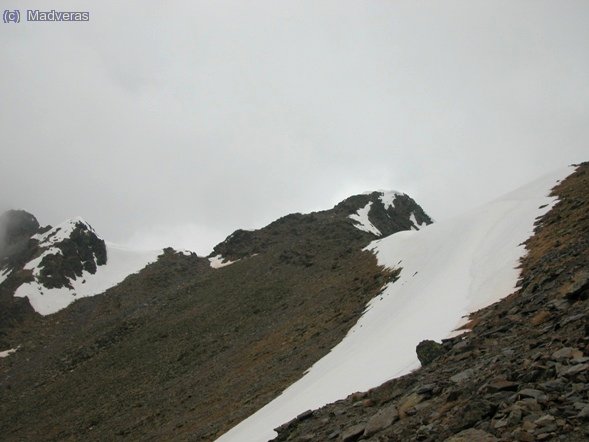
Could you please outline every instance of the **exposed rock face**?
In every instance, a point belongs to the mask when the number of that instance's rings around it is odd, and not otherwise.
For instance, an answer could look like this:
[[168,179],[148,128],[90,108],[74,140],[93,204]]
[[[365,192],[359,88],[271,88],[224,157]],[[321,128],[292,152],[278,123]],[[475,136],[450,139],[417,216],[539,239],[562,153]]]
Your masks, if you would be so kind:
[[[376,236],[387,236],[393,233],[404,230],[419,230],[420,227],[431,224],[433,221],[413,199],[405,194],[393,191],[376,191],[370,193],[352,196],[338,204],[335,209],[346,213],[352,220],[356,219],[355,215],[359,214],[364,208],[366,211],[366,217],[370,223],[375,229],[373,234]],[[360,221],[357,221],[352,224],[361,225]]]
[[[415,201],[407,195],[401,193],[376,191],[372,193],[352,196],[338,204],[333,209],[307,214],[290,214],[275,221],[263,229],[253,231],[237,230],[224,241],[216,246],[210,256],[221,256],[232,261],[264,252],[286,235],[293,235],[299,238],[297,242],[310,243],[332,238],[345,231],[350,242],[363,237],[367,240],[405,230],[417,229],[432,223],[431,219]],[[282,258],[283,262],[297,265],[308,266],[312,261],[312,256],[307,253],[302,254],[293,247],[291,250],[285,250]],[[353,217],[366,208],[366,220],[375,227],[374,233],[362,229],[361,222],[355,221]]]
[[[386,408],[397,407],[400,419],[360,440],[379,441],[475,441],[511,440],[522,441],[555,440],[584,441],[589,439],[589,289],[584,276],[589,268],[589,164],[585,163],[552,191],[561,199],[551,211],[538,220],[534,236],[525,243],[529,253],[522,261],[522,277],[517,291],[501,301],[472,314],[472,331],[444,341],[442,345],[447,351],[417,371],[368,391],[313,411],[310,418],[279,429],[277,441],[297,440],[300,435],[314,435],[312,441],[339,440],[355,428],[368,425]],[[363,396],[365,406],[358,406],[357,398]]]
[[84,271],[94,275],[98,266],[106,264],[107,260],[107,253],[104,240],[98,237],[90,225],[80,219],[69,220],[53,229],[49,226],[41,229],[36,219],[25,211],[9,211],[2,215],[2,219],[6,221],[6,245],[3,259],[0,263],[0,270],[12,273],[3,285],[14,291],[20,284],[35,278],[47,288],[71,287],[70,281],[82,276]]
[[[39,251],[44,255],[39,264],[40,270],[38,279],[47,288],[71,287],[70,281],[82,276],[84,271],[94,275],[98,266],[107,264],[107,253],[104,240],[98,237],[92,228],[82,220],[73,220],[64,225],[55,228],[37,237]],[[68,230],[66,235],[62,235],[62,230]],[[52,247],[52,253],[45,253]]]

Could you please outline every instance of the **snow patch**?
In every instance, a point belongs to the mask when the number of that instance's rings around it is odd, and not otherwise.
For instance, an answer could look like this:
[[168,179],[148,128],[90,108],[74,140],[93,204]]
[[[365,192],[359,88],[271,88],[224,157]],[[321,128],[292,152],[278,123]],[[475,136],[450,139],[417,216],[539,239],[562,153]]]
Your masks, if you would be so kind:
[[233,261],[227,260],[220,254],[216,255],[216,256],[209,258],[210,264],[211,267],[216,269],[224,267],[232,264],[240,260]]
[[572,171],[568,168],[547,176],[477,209],[450,220],[431,225],[421,231],[402,231],[385,238],[374,241],[366,248],[376,253],[379,264],[392,268],[402,267],[399,280],[388,285],[381,294],[369,302],[363,315],[342,341],[277,398],[219,438],[218,441],[266,441],[277,436],[273,429],[305,411],[317,408],[345,397],[353,392],[364,391],[377,386],[388,380],[408,373],[419,366],[415,351],[416,345],[423,339],[442,340],[464,322],[463,316],[509,295],[514,289],[519,275],[516,266],[526,250],[520,244],[532,235],[534,220],[549,210],[557,200],[547,196],[557,179],[567,176]]
[[8,277],[12,271],[11,269],[5,269],[0,272],[0,284],[2,284]]
[[377,236],[382,236],[381,232],[373,225],[369,219],[368,215],[372,206],[372,202],[369,202],[367,205],[357,211],[356,214],[349,215],[349,218],[356,222],[354,225],[357,229],[371,233]]
[[[27,297],[33,309],[42,315],[48,315],[56,312],[66,307],[77,299],[97,295],[120,283],[129,275],[138,272],[147,265],[156,261],[158,256],[162,254],[163,250],[143,251],[137,251],[124,248],[110,243],[106,243],[107,255],[107,265],[98,266],[95,274],[84,271],[82,276],[70,281],[73,289],[66,287],[49,289],[36,281],[22,284],[13,295],[17,297]],[[39,272],[38,264],[42,258],[49,251],[27,264],[26,268],[33,268],[33,275],[37,276]],[[55,232],[51,235],[46,237],[43,241],[53,241],[57,234],[61,236],[66,229]]]
[[416,219],[415,214],[413,211],[410,216],[410,221],[412,222],[413,226],[411,230],[419,230],[423,227],[427,227],[427,223],[426,222],[418,223]]
[[389,207],[395,208],[394,202],[397,196],[401,196],[405,194],[395,191],[382,191],[381,193],[380,200],[382,203],[386,211]]
[[15,348],[3,351],[0,351],[0,358],[4,358],[14,353],[18,350],[19,347],[18,347],[16,348]]

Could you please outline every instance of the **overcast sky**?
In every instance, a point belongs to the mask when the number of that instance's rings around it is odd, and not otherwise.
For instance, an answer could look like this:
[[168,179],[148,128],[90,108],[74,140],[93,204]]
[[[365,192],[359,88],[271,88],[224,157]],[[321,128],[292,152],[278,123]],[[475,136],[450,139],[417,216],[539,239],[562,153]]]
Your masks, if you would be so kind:
[[0,23],[0,209],[23,208],[34,213],[42,224],[56,224],[72,216],[82,215],[105,239],[145,247],[173,245],[208,254],[212,246],[238,228],[258,228],[285,214],[329,208],[349,195],[372,189],[396,189],[410,194],[434,219],[442,220],[503,193],[557,167],[589,159],[589,1],[575,1],[392,1],[277,1],[93,1],[2,1],[4,8],[90,11],[90,23]]

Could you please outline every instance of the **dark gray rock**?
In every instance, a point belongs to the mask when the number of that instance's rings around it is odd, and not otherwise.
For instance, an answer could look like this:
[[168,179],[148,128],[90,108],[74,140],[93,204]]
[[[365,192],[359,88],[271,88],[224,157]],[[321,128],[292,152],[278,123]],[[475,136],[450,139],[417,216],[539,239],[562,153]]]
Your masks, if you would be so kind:
[[364,433],[365,428],[365,424],[357,424],[347,429],[342,433],[341,440],[343,442],[353,442],[359,439]]
[[380,410],[369,419],[366,425],[364,433],[364,437],[370,437],[378,432],[383,430],[393,424],[397,420],[399,419],[399,413],[397,409],[393,404],[387,407]]
[[577,416],[578,418],[585,419],[589,420],[589,405],[585,405],[581,410]]
[[572,377],[580,373],[587,371],[589,368],[589,364],[576,364],[578,365],[573,365],[567,368],[562,371],[562,375],[566,376],[567,377]]
[[570,299],[576,299],[582,296],[589,288],[589,270],[583,269],[575,273],[570,283],[566,288],[565,292],[565,296]]
[[584,356],[583,355],[583,353],[577,349],[570,347],[565,347],[555,351],[552,355],[552,359],[557,360],[564,360],[576,358]]
[[471,378],[474,373],[474,369],[466,369],[450,377],[450,381],[454,382],[454,383],[458,384],[462,383]]
[[533,398],[537,400],[542,397],[546,395],[542,391],[535,389],[527,388],[519,391],[517,394],[522,397],[529,397]]
[[508,391],[516,391],[520,384],[516,382],[509,381],[504,379],[495,379],[487,384],[485,388],[488,392]]
[[442,344],[436,342],[431,340],[425,340],[420,342],[417,346],[416,350],[417,356],[422,366],[426,366],[432,363],[436,359],[446,352]]

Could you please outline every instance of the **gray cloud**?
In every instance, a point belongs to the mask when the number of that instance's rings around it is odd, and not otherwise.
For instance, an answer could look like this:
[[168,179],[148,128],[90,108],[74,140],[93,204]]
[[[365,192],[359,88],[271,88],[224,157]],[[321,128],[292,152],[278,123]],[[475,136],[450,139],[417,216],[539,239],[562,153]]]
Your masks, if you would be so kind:
[[[390,188],[409,192],[434,218],[441,219],[510,190],[553,168],[584,160],[589,132],[589,27],[589,4],[584,1],[555,2],[403,1],[305,1],[279,2],[271,1],[175,2],[171,1],[75,2],[76,9],[91,11],[90,23],[27,23],[2,25],[0,55],[4,68],[0,74],[0,124],[1,142],[0,185],[1,208],[27,208],[43,223],[55,224],[68,217],[82,214],[105,238],[147,247],[171,243],[204,252],[234,229],[259,227],[286,213],[327,208],[349,195],[369,189]],[[70,9],[71,1],[19,2],[20,7]]]

